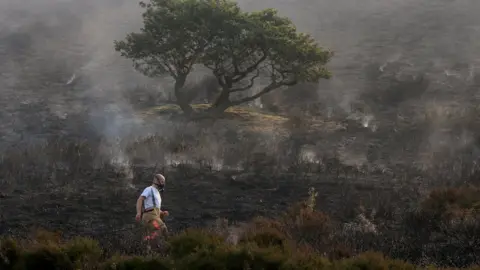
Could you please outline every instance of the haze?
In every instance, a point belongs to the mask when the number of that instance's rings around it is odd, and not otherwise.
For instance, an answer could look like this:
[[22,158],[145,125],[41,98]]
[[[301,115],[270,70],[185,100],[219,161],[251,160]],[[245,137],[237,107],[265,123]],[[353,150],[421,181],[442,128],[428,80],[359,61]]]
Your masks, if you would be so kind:
[[[459,152],[469,149],[471,159],[476,158],[476,103],[478,95],[480,48],[480,2],[472,0],[455,1],[373,0],[354,1],[345,0],[242,1],[241,6],[248,10],[275,8],[293,20],[300,30],[312,34],[321,45],[335,50],[335,56],[329,66],[335,76],[330,81],[322,81],[316,89],[318,101],[325,104],[325,116],[357,120],[370,131],[365,135],[351,134],[356,139],[342,146],[342,156],[344,163],[366,163],[366,146],[374,139],[380,143],[381,163],[406,162],[423,167],[433,166],[433,154],[443,157],[456,157]],[[170,98],[171,80],[164,78],[148,79],[133,69],[129,60],[123,59],[113,48],[113,40],[123,38],[127,32],[138,30],[141,26],[141,10],[136,1],[116,0],[0,0],[0,78],[1,96],[0,131],[3,147],[19,142],[40,143],[51,133],[53,123],[77,114],[84,115],[84,123],[70,123],[61,130],[79,130],[84,135],[90,132],[103,137],[108,145],[114,145],[118,137],[143,136],[150,132],[170,133],[169,129],[162,123],[154,129],[147,129],[144,121],[133,116],[134,106],[126,97],[140,87],[164,100]],[[423,75],[429,83],[391,98],[377,99],[377,95],[389,95],[383,81],[394,78],[401,81],[416,81]],[[401,137],[408,142],[402,143],[394,138],[402,118],[420,122],[421,130]],[[122,155],[122,146],[112,146],[114,158]],[[203,78],[200,73],[189,78],[193,86]],[[413,146],[413,159],[404,152],[405,145]],[[217,146],[211,141],[206,147],[209,151]],[[377,78],[373,83],[371,75]]]

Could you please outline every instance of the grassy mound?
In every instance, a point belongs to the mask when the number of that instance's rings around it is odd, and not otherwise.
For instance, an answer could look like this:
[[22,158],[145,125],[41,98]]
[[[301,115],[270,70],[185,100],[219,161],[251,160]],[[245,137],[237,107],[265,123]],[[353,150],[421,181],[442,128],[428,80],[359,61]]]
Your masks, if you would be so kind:
[[[286,132],[290,120],[292,119],[286,116],[269,113],[250,107],[234,106],[227,109],[217,120],[222,121],[226,120],[245,130],[257,132],[277,132],[281,133]],[[146,118],[158,116],[166,116],[179,115],[181,114],[181,110],[179,106],[175,104],[168,104],[149,108],[139,113],[141,116]],[[344,128],[341,124],[323,119],[311,118],[308,122],[310,129],[331,132]],[[212,104],[193,104],[192,107],[195,111],[199,112],[204,111],[209,108]]]
[[[250,108],[238,106],[234,106],[227,109],[224,116],[226,118],[234,117],[240,119],[247,120],[259,120],[270,121],[280,123],[282,123],[289,119],[282,116],[271,114],[257,110],[253,108]],[[170,114],[181,113],[179,106],[175,104],[168,104],[154,107],[147,109],[144,113],[148,115],[155,114]],[[195,111],[200,112],[205,110],[209,108],[212,104],[193,104],[192,107]]]

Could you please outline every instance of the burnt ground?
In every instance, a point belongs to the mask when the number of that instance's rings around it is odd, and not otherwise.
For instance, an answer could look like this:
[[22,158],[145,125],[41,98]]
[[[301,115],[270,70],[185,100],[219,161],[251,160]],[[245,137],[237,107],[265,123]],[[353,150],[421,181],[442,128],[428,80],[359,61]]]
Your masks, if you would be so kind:
[[[171,140],[166,143],[167,147],[160,142],[144,143],[133,147],[137,151],[129,154],[135,165],[133,182],[109,168],[96,169],[98,156],[101,143],[91,139],[86,140],[68,137],[37,147],[26,145],[20,150],[21,144],[11,146],[0,162],[0,235],[28,236],[32,229],[41,228],[60,231],[67,236],[91,236],[101,241],[108,249],[137,252],[134,242],[138,243],[140,227],[135,221],[135,202],[143,188],[149,185],[154,171],[161,171],[167,176],[167,183],[162,206],[171,213],[166,222],[171,231],[177,231],[194,226],[211,226],[217,218],[225,218],[232,222],[247,221],[256,216],[276,216],[294,204],[306,198],[310,187],[314,187],[318,193],[317,207],[339,222],[347,222],[353,220],[355,210],[362,204],[368,211],[375,209],[377,216],[386,215],[388,220],[374,219],[375,225],[387,227],[388,232],[394,232],[403,210],[419,200],[419,190],[424,191],[428,180],[434,177],[419,176],[418,171],[397,165],[385,171],[375,166],[355,169],[355,165],[346,165],[340,160],[330,160],[324,149],[338,149],[338,141],[348,140],[353,134],[361,139],[364,129],[353,129],[350,124],[350,129],[334,132],[322,125],[323,133],[317,132],[313,135],[301,133],[278,143],[287,149],[277,151],[276,156],[285,157],[284,163],[270,165],[269,159],[275,157],[275,152],[258,161],[248,153],[267,151],[269,146],[262,146],[274,136],[261,136],[258,131],[230,142],[226,141],[227,134],[212,136],[207,142],[225,145],[225,164],[232,167],[245,161],[248,171],[215,171],[206,166],[201,167],[186,165],[157,168],[143,166],[162,160],[159,156],[149,154],[166,153],[183,150],[181,140],[186,138],[179,132],[170,134]],[[321,141],[315,152],[326,155],[325,159],[317,159],[325,165],[295,165],[295,151],[286,151],[299,146],[310,136],[312,141]],[[187,139],[193,146],[206,144],[194,130]],[[71,121],[80,136],[86,129],[81,118]],[[198,147],[184,153],[189,159],[204,158],[195,156]],[[376,147],[384,152],[392,148],[387,144]],[[369,140],[356,141],[356,145],[365,146]],[[298,137],[302,139],[299,143],[290,143]],[[212,156],[209,147],[204,155]],[[374,136],[383,136],[379,129]],[[65,130],[64,126],[60,125],[56,130]],[[228,159],[236,160],[230,165]],[[386,155],[377,154],[379,159]],[[397,155],[389,155],[393,160]]]
[[[172,214],[165,220],[172,231],[178,231],[187,227],[198,226],[207,226],[218,218],[226,218],[231,221],[246,221],[256,216],[275,216],[293,204],[307,197],[309,187],[314,187],[319,194],[316,206],[338,220],[348,221],[351,212],[361,204],[370,209],[375,208],[378,212],[385,208],[398,209],[409,200],[406,190],[392,183],[387,177],[380,175],[343,175],[337,176],[329,172],[307,173],[281,173],[276,174],[237,172],[220,172],[183,166],[178,166],[164,171],[167,181],[162,206]],[[112,174],[93,174],[86,180],[72,179],[64,185],[50,186],[40,185],[34,189],[26,189],[20,184],[13,190],[3,193],[0,205],[1,220],[0,234],[17,235],[24,235],[34,228],[43,228],[62,231],[66,236],[82,235],[94,237],[107,245],[128,249],[131,244],[130,240],[137,235],[139,226],[135,222],[135,202],[142,189],[150,183],[150,174],[154,168],[145,168],[136,170],[133,182],[134,187],[126,187],[125,181]]]

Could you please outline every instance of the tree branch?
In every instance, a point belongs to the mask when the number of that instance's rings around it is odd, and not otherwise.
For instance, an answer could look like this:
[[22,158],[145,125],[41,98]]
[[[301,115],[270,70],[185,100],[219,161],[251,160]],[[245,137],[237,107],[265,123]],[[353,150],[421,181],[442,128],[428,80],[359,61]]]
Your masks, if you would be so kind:
[[267,86],[258,93],[249,97],[244,98],[236,101],[232,101],[232,106],[234,106],[247,102],[252,101],[258,98],[263,95],[268,93],[273,90],[274,90],[284,85],[284,84],[272,82],[272,83]]
[[250,78],[250,83],[246,86],[241,88],[237,88],[229,90],[230,93],[238,92],[247,90],[251,88],[254,84],[255,79],[259,77],[260,74],[260,70],[258,68],[257,71],[256,75],[252,76],[251,80]]
[[231,54],[230,56],[232,59],[232,63],[234,70],[234,74],[239,74],[241,73],[240,69],[238,65],[237,57],[234,56],[237,55],[240,57],[245,55],[245,52],[249,50],[248,46],[247,48],[246,46],[243,50],[236,54],[234,54],[233,49],[230,49]]
[[168,62],[169,61],[164,60],[163,64],[169,72],[171,76],[175,79],[177,79],[178,76],[177,75],[173,69]]
[[235,74],[235,76],[239,76],[237,78],[233,78],[231,82],[236,83],[240,81],[245,78],[248,74],[252,72],[267,58],[267,54],[263,52],[263,56],[256,62],[251,66],[246,69],[245,71]]

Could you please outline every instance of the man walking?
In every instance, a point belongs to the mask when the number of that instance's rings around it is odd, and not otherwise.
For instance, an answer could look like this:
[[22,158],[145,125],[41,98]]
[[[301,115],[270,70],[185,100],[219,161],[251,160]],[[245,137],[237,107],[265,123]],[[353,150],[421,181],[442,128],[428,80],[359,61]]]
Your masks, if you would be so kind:
[[145,227],[147,233],[143,240],[151,241],[156,239],[160,232],[166,240],[168,237],[168,232],[167,227],[163,221],[161,217],[168,216],[168,211],[161,211],[161,204],[162,200],[160,195],[160,191],[163,191],[165,184],[165,177],[161,174],[155,174],[151,186],[145,188],[137,200],[136,207],[136,220],[140,222],[141,221]]

